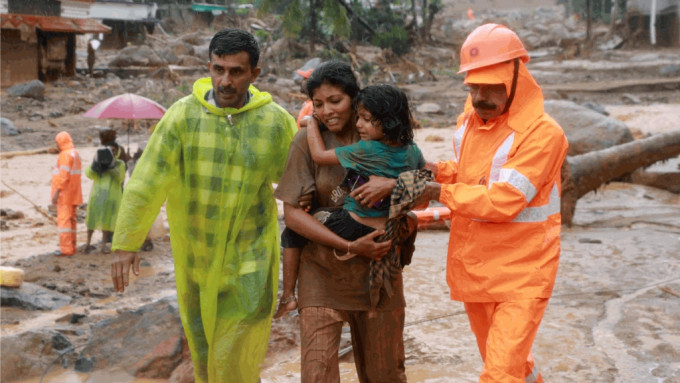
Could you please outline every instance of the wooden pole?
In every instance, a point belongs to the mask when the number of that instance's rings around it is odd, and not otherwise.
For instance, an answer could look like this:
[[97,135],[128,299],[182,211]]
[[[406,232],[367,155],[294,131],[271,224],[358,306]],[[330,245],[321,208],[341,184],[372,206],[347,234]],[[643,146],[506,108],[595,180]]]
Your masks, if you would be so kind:
[[55,219],[51,216],[43,209],[36,204],[28,198],[12,187],[3,181],[2,182],[3,184],[18,195],[27,201],[40,213],[47,218],[53,223],[56,225],[57,223],[56,219]]

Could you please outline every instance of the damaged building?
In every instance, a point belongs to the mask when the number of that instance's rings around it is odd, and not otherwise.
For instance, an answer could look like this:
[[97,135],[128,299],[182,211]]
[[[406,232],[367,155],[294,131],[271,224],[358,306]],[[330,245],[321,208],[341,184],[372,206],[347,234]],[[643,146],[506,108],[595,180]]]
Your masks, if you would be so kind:
[[648,41],[653,45],[666,46],[680,46],[680,23],[679,19],[680,11],[680,0],[627,0],[627,18],[628,26],[631,31],[631,37],[636,40],[640,40],[644,39]]
[[[70,77],[76,73],[76,36],[89,33],[106,34],[110,33],[110,28],[98,21],[87,17],[92,0],[70,0],[66,1],[46,0],[0,0],[1,48],[0,52],[1,66],[1,86],[5,87],[37,79],[49,81],[62,77]],[[63,17],[62,10],[68,10],[67,14],[77,17]],[[77,12],[78,8],[85,12]]]

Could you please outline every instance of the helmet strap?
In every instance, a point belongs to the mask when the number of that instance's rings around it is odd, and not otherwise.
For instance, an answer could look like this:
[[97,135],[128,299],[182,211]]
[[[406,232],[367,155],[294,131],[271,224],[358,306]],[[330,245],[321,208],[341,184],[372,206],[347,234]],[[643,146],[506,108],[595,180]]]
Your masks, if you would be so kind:
[[504,109],[502,113],[500,114],[505,114],[509,109],[513,101],[515,95],[517,84],[518,78],[519,64],[519,60],[520,59],[516,58],[512,61],[514,62],[513,77],[512,84],[509,96]]

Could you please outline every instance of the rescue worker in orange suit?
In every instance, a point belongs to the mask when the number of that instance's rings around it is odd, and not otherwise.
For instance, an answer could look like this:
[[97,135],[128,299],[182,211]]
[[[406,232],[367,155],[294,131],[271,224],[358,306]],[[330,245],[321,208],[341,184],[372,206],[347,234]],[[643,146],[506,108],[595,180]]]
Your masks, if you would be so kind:
[[561,181],[560,170],[567,153],[568,144],[563,129],[544,111],[542,91],[525,66],[529,56],[518,36],[507,27],[495,24],[485,24],[475,29],[466,39],[461,49],[461,72],[467,72],[465,82],[470,90],[463,113],[458,117],[453,143],[452,160],[427,165],[436,175],[435,182],[428,183],[424,196],[419,202],[438,200],[451,209],[451,222],[447,261],[447,278],[451,299],[463,302],[484,363],[479,382],[544,382],[531,355],[531,348],[554,285],[559,261],[561,217],[560,212]]
[[60,151],[56,167],[53,171],[51,186],[51,203],[57,206],[57,223],[60,241],[60,251],[55,254],[65,256],[76,254],[76,210],[77,206],[83,203],[81,185],[81,159],[73,144],[71,136],[68,132],[63,131],[58,133],[55,139]]

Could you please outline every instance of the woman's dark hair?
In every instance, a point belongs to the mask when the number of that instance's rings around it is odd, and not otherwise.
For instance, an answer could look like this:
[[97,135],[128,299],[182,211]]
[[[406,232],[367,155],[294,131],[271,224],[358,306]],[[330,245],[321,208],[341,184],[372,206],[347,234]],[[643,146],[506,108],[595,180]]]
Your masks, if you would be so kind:
[[251,69],[257,67],[259,60],[260,52],[258,44],[253,35],[246,31],[233,28],[226,28],[217,32],[213,37],[209,45],[209,59],[212,59],[213,52],[216,56],[231,55],[244,51],[249,55]]
[[306,87],[309,98],[313,100],[313,92],[324,83],[339,86],[353,101],[359,92],[359,86],[356,78],[349,64],[335,60],[323,63],[313,71],[306,83]]
[[404,92],[392,85],[372,85],[366,87],[359,92],[355,102],[356,107],[361,106],[367,110],[371,115],[373,119],[372,123],[376,121],[380,122],[387,141],[400,143],[402,145],[407,145],[412,143],[414,138],[412,123],[412,116],[409,107],[407,98]]

